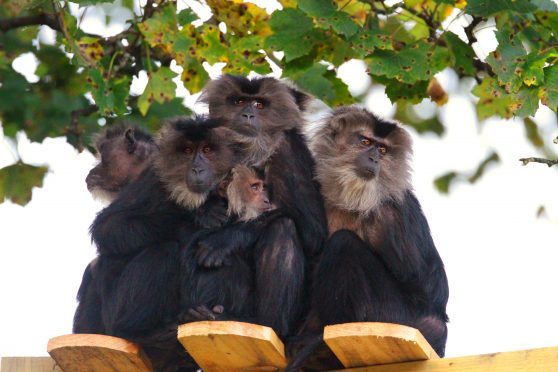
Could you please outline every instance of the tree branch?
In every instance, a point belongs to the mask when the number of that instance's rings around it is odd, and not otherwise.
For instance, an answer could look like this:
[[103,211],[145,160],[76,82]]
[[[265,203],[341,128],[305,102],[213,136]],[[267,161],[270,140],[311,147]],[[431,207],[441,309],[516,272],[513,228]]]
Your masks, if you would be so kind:
[[9,30],[21,27],[37,25],[46,25],[54,30],[61,31],[61,28],[59,23],[55,16],[45,13],[40,13],[35,15],[19,17],[3,19],[0,19],[0,30],[5,33]]
[[474,30],[477,25],[481,23],[484,19],[481,17],[473,16],[472,22],[468,25],[469,26],[464,27],[464,31],[468,39],[468,44],[471,45],[476,42],[477,42],[477,38],[474,34]]
[[524,166],[531,162],[538,163],[546,164],[548,167],[552,167],[554,165],[558,164],[558,159],[554,160],[547,159],[543,158],[529,157],[531,158],[523,158],[519,159],[523,164]]

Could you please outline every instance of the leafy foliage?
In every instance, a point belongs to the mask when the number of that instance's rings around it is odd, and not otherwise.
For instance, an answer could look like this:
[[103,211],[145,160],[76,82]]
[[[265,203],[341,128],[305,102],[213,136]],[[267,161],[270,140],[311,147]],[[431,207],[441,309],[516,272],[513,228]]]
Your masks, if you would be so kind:
[[[101,4],[108,9],[126,8],[131,17],[121,33],[108,37],[88,33],[81,27],[82,21],[66,2],[1,0],[0,17],[0,118],[5,136],[15,138],[17,131],[24,131],[31,140],[39,142],[48,137],[64,136],[79,150],[86,148],[91,134],[100,129],[99,118],[110,124],[123,119],[139,121],[155,131],[164,117],[189,112],[175,95],[177,77],[191,94],[198,93],[208,81],[207,65],[222,64],[223,72],[237,74],[270,74],[273,64],[281,67],[282,75],[330,105],[353,103],[361,98],[350,95],[347,85],[337,77],[337,68],[352,58],[366,62],[373,84],[384,85],[389,99],[398,105],[396,117],[411,125],[420,133],[431,132],[441,135],[445,128],[437,117],[422,119],[413,114],[413,105],[427,98],[443,107],[449,97],[434,75],[445,69],[453,69],[460,78],[473,78],[477,83],[471,90],[478,99],[476,104],[479,120],[493,116],[526,118],[535,114],[541,102],[556,112],[558,108],[558,8],[552,0],[403,0],[387,3],[382,0],[282,0],[282,8],[270,14],[256,5],[238,0],[205,0],[213,16],[203,21],[193,9],[177,9],[177,2],[166,0],[148,0],[139,12],[131,1],[75,0],[81,9]],[[21,169],[22,181],[10,184],[19,189],[5,194],[22,202],[43,173],[19,166],[3,170],[4,177],[19,178],[13,169]],[[494,20],[498,47],[483,61],[473,50],[476,28],[487,27],[489,18]],[[38,60],[37,81],[28,81],[14,69],[14,59],[31,52]],[[447,19],[461,13],[469,15],[470,25],[464,28],[464,38],[447,30]],[[148,81],[142,94],[136,96],[129,93],[133,78],[143,71],[147,73]],[[45,45],[37,35],[42,24],[54,29],[57,35],[55,45]],[[438,189],[447,191],[452,180],[462,176],[453,171],[437,181]],[[527,118],[525,124],[528,138],[539,145],[536,129]],[[34,182],[24,181],[32,172]]]

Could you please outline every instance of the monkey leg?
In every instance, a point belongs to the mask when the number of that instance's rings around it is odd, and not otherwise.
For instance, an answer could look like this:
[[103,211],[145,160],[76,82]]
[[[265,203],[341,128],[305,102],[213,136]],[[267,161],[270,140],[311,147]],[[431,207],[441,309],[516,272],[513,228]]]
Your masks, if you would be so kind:
[[169,243],[147,248],[130,260],[122,272],[110,297],[111,302],[109,311],[112,318],[108,328],[109,333],[116,336],[132,339],[136,336],[140,336],[150,332],[160,326],[175,320],[178,309],[178,245]]
[[97,284],[93,273],[96,260],[93,260],[86,268],[83,275],[81,284],[78,293],[77,298],[79,302],[74,316],[73,327],[73,333],[104,333],[104,328],[102,320],[101,307],[102,306],[101,297],[96,287]]
[[255,280],[256,290],[256,322],[272,327],[281,338],[290,334],[303,309],[303,299],[305,280],[305,259],[302,246],[298,237],[294,222],[288,218],[279,218],[269,225],[259,238],[256,244],[254,254],[256,274]]
[[317,312],[323,325],[344,323],[369,321],[386,322],[410,325],[412,319],[410,310],[396,280],[377,255],[372,252],[371,248],[352,232],[347,230],[340,230],[333,234],[327,242],[315,272],[312,305],[313,310]]
[[[206,319],[210,320],[221,319],[232,319],[248,321],[253,318],[253,274],[249,264],[239,255],[233,254],[230,258],[230,264],[216,268],[207,268],[198,266],[194,249],[188,248],[182,252],[181,266],[180,305],[181,310],[179,320],[183,322]],[[207,311],[196,311],[197,308],[209,310]],[[210,309],[220,309],[214,312]]]

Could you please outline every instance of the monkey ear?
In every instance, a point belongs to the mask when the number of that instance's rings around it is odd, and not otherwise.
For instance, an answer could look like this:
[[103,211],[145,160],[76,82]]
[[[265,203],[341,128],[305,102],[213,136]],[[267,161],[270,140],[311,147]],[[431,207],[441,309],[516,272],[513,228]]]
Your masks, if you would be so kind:
[[341,131],[347,124],[347,120],[345,116],[345,115],[341,114],[341,115],[333,115],[330,121],[330,125],[329,125],[333,133],[336,133]]
[[125,137],[127,148],[128,153],[130,154],[134,153],[135,149],[136,149],[137,145],[134,133],[134,128],[130,127],[126,129],[125,133]]
[[308,105],[312,99],[312,96],[308,94],[293,87],[288,87],[289,91],[292,96],[293,96],[298,107],[301,112],[305,111]]

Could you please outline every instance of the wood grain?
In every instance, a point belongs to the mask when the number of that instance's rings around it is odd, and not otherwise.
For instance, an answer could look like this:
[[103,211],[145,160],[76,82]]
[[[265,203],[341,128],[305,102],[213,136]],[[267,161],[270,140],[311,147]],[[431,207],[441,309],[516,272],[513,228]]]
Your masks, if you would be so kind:
[[349,323],[326,326],[324,330],[324,341],[345,367],[357,367],[400,362],[434,359],[439,357],[417,329],[397,324],[363,322],[361,323]]
[[479,355],[414,362],[400,363],[351,369],[350,372],[460,372],[482,372],[486,371],[495,372],[558,372],[558,347],[550,347],[548,348],[526,350]]
[[53,338],[49,340],[47,348],[48,352],[64,372],[99,371],[119,371],[142,372],[152,371],[151,363],[138,345],[127,340],[111,336],[92,334],[71,334]]
[[266,370],[270,371],[284,368],[287,364],[284,352],[284,345],[272,329],[264,326],[240,322],[226,321],[200,321],[181,325],[178,329],[178,339],[188,352],[205,372],[212,371]]
[[2,357],[0,365],[0,371],[5,372],[62,372],[62,370],[57,366],[55,361],[50,357]]

